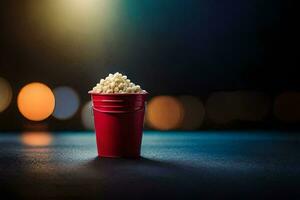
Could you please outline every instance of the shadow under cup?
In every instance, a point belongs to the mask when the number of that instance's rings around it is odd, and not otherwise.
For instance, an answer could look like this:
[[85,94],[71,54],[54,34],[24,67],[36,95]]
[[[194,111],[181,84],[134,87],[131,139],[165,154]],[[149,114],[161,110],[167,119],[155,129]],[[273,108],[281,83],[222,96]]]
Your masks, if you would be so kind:
[[101,157],[108,157],[139,158],[141,149],[142,135],[144,120],[145,108],[145,104],[148,93],[118,94],[102,94],[90,92],[93,104],[93,108],[98,154]]

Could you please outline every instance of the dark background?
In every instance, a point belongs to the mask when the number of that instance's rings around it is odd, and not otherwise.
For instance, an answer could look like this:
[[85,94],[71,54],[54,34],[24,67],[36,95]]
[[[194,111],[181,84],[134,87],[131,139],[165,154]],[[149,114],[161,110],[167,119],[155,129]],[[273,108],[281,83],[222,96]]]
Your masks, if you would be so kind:
[[[87,102],[90,98],[87,93],[99,79],[112,72],[120,71],[149,91],[152,97],[158,95],[192,95],[200,98],[204,102],[211,93],[217,91],[251,90],[262,92],[273,100],[281,93],[287,91],[298,91],[300,87],[299,75],[297,71],[297,30],[296,14],[291,1],[267,0],[227,0],[171,0],[143,0],[137,1],[131,0],[115,1],[94,15],[89,13],[82,15],[84,20],[80,22],[80,13],[68,13],[69,7],[51,6],[60,1],[27,1],[1,1],[0,20],[0,76],[8,80],[13,88],[14,96],[11,104],[4,112],[0,113],[0,130],[21,130],[32,124],[20,115],[16,106],[16,96],[21,87],[30,82],[37,81],[45,83],[52,88],[62,85],[72,86],[79,94],[82,102]],[[238,128],[299,129],[299,121],[285,122],[276,119],[271,112],[261,123],[237,122],[221,128],[240,129]],[[82,130],[79,111],[72,119],[63,122],[50,118],[41,123],[49,125],[50,129],[61,130],[71,129]],[[207,123],[201,128],[208,129],[219,127]],[[69,6],[76,3],[69,1]]]

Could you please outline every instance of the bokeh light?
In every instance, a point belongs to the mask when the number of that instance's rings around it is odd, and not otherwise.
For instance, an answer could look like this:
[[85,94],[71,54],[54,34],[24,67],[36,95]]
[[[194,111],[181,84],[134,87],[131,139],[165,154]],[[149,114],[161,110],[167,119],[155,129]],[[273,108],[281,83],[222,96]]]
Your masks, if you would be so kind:
[[82,122],[83,126],[87,129],[89,130],[93,130],[94,128],[94,122],[92,110],[92,102],[90,101],[88,102],[83,106],[81,114]]
[[48,132],[25,132],[21,134],[21,142],[26,145],[35,147],[39,147],[46,146],[50,145],[53,140],[53,139],[52,135]]
[[3,78],[0,77],[0,112],[4,111],[9,105],[12,99],[12,89],[8,81],[7,81]]
[[231,122],[235,120],[248,121],[258,121],[262,120],[266,117],[270,110],[271,106],[271,102],[270,98],[266,95],[262,93],[253,91],[235,91],[231,92],[217,92],[212,94],[208,99],[206,104],[206,108],[207,114],[210,119],[216,123],[221,124],[225,124]]
[[19,110],[24,117],[30,120],[35,121],[40,121],[45,119],[51,115],[54,109],[55,103],[55,99],[54,95],[49,87],[44,84],[36,82],[27,85],[22,88],[18,96],[17,101],[18,106]]
[[208,99],[206,103],[206,111],[208,118],[212,120],[214,122],[220,124],[224,124],[228,123],[232,121],[237,118],[237,113],[239,112],[235,104],[234,100],[234,96],[232,93],[228,92],[216,92],[211,95]]
[[146,121],[149,126],[156,129],[163,130],[169,130],[178,128],[182,121],[183,115],[183,107],[180,101],[173,97],[169,96],[157,96],[150,100],[147,107],[146,117]]
[[58,87],[53,90],[55,98],[55,108],[53,114],[54,117],[58,119],[62,119],[63,120],[71,118],[76,112],[78,109],[80,102],[79,97],[75,90],[72,89],[72,88],[65,86],[61,86],[63,87]]
[[267,115],[271,109],[271,99],[266,95],[260,92],[250,91],[235,91],[237,92],[233,92],[235,105],[238,108],[237,119],[244,121],[260,121],[264,119]]
[[203,104],[198,98],[191,96],[180,96],[179,99],[182,104],[184,109],[184,113],[183,118],[181,125],[180,124],[181,129],[189,130],[193,130],[199,128],[202,124],[204,119],[205,113],[205,109]]
[[[41,1],[31,1],[26,8],[28,20],[31,22],[28,30],[18,36],[25,42],[32,47],[32,44],[26,41],[36,41],[36,38],[47,43],[57,50],[57,53],[63,54],[65,58],[79,58],[83,59],[94,58],[95,56],[99,56],[99,52],[96,54],[97,50],[105,52],[104,45],[98,45],[105,43],[105,41],[109,40],[109,36],[115,34],[117,31],[113,32],[115,19],[119,14],[118,6],[118,1],[106,0],[45,0]],[[36,33],[35,38],[31,35]]]
[[277,118],[285,122],[299,122],[300,120],[300,92],[287,92],[280,94],[276,99],[274,105],[274,113]]

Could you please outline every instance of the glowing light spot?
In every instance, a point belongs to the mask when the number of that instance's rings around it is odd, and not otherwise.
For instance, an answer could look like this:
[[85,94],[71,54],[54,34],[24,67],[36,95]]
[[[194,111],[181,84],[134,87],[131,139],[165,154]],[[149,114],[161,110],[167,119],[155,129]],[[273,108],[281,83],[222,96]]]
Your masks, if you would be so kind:
[[72,59],[76,58],[87,59],[100,55],[96,50],[105,51],[106,46],[100,45],[98,44],[109,40],[117,26],[114,26],[120,13],[118,7],[118,1],[106,0],[44,0],[35,2],[30,1],[26,7],[26,12],[28,20],[30,20],[32,25],[28,26],[26,32],[18,33],[19,37],[23,39],[23,42],[31,47],[37,45],[29,42],[37,42],[36,38],[50,45],[55,49],[57,53],[62,54],[65,58]]
[[206,106],[207,113],[209,118],[216,123],[221,124],[225,124],[231,122],[235,120],[248,121],[259,121],[264,119],[269,112],[271,103],[269,97],[262,93],[250,91],[235,91],[233,92],[218,92],[214,93],[209,97],[207,101]]
[[57,118],[58,119],[62,119],[62,120],[71,118],[76,112],[78,109],[80,101],[79,100],[78,94],[72,88],[68,87],[59,87],[55,89],[54,88],[55,104],[55,108],[53,114],[53,116]]
[[205,113],[205,111],[204,106],[200,100],[195,97],[191,96],[182,96],[178,98],[182,104],[184,109],[184,113],[182,122],[180,126],[183,129],[191,130],[199,128],[202,124],[204,119]]
[[300,93],[298,92],[286,92],[284,93],[283,93],[276,98],[274,105],[274,113],[277,118],[285,122],[299,122],[300,120]]
[[53,139],[52,135],[50,133],[46,132],[24,132],[21,136],[21,140],[23,144],[30,146],[37,147],[46,146],[50,145]]
[[147,107],[146,117],[146,121],[150,127],[161,130],[169,130],[173,129],[178,128],[182,120],[183,114],[183,107],[181,103],[176,98],[169,96],[158,96],[156,97],[152,98]]
[[93,130],[94,128],[94,120],[92,110],[92,102],[90,101],[88,102],[83,106],[81,114],[82,122],[85,128],[89,130]]
[[0,112],[4,111],[9,105],[12,99],[12,89],[10,85],[5,79],[0,77]]
[[[30,4],[29,8],[29,12],[33,20],[36,20],[36,24],[39,25],[37,28],[41,28],[57,35],[66,37],[68,35],[72,36],[77,35],[83,35],[91,34],[91,31],[98,31],[105,27],[116,14],[111,11],[115,10],[117,5],[114,1],[108,0],[46,0],[41,2],[34,2]],[[55,15],[52,13],[55,12]]]
[[235,106],[237,110],[237,119],[245,121],[260,121],[264,119],[267,115],[269,112],[271,108],[271,101],[269,97],[263,93],[251,91],[237,91],[233,93],[234,97]]
[[30,120],[35,121],[40,121],[45,119],[51,115],[54,109],[55,103],[55,99],[54,95],[49,87],[44,84],[36,82],[35,83],[31,83],[23,87],[20,92],[17,99],[17,102],[19,110],[24,117]]
[[236,119],[237,114],[238,110],[236,110],[236,108],[233,94],[229,92],[216,92],[211,95],[208,99],[206,103],[206,109],[208,117],[214,122],[218,124],[225,124],[230,122]]

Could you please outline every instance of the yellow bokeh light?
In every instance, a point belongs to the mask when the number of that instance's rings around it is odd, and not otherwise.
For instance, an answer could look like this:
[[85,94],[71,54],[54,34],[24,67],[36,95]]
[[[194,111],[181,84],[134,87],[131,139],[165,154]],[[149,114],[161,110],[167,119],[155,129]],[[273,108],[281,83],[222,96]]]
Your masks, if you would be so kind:
[[31,26],[27,27],[27,31],[20,33],[19,37],[24,42],[31,47],[40,44],[40,42],[36,43],[36,37],[44,44],[49,44],[57,54],[62,54],[65,58],[72,59],[76,58],[87,59],[94,58],[99,55],[99,52],[106,52],[105,46],[98,44],[103,44],[107,41],[110,41],[110,36],[117,33],[115,24],[120,12],[117,8],[119,4],[117,1],[107,0],[44,0],[42,1],[31,1],[26,8],[26,16],[31,23]]
[[20,92],[17,99],[17,102],[19,110],[24,117],[30,120],[35,121],[40,121],[45,119],[51,115],[54,109],[55,103],[55,98],[53,93],[49,87],[44,84],[36,82],[35,83],[31,83],[23,87]]
[[157,96],[152,99],[149,103],[147,107],[146,120],[147,123],[150,127],[161,130],[169,130],[173,129],[178,128],[182,120],[183,114],[183,107],[180,101],[179,102],[176,98],[169,96]]
[[5,79],[0,77],[0,112],[4,111],[9,105],[12,99],[12,89],[10,85]]
[[85,36],[91,34],[91,31],[101,31],[101,29],[105,28],[112,18],[116,16],[119,13],[114,12],[116,7],[116,2],[109,0],[43,0],[45,1],[33,2],[29,4],[28,11],[31,17],[35,22],[38,27],[49,31],[57,36],[64,36],[78,34]]
[[21,136],[21,140],[23,144],[30,146],[38,147],[42,146],[46,146],[50,145],[53,139],[52,135],[50,133],[46,132],[24,132]]

